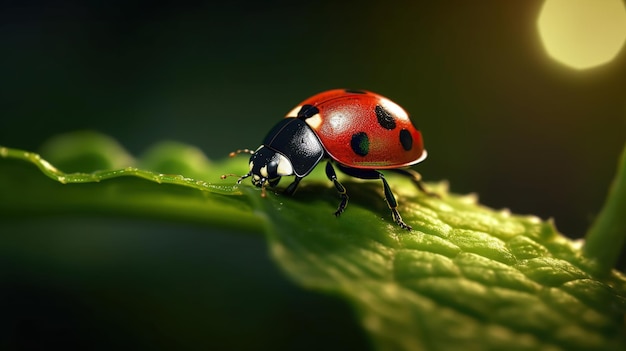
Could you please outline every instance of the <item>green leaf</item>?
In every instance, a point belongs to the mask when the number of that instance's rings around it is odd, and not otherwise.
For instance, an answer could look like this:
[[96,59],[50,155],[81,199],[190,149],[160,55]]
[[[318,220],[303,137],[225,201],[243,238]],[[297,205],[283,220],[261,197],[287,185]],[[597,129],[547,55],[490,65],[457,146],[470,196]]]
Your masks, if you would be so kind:
[[[65,169],[75,170],[83,163],[90,165],[114,165],[119,168],[106,168],[102,170],[89,169],[93,173],[65,173],[36,154],[20,150],[0,148],[0,156],[4,157],[0,181],[0,193],[5,194],[5,198],[0,205],[4,215],[20,215],[58,213],[80,213],[113,214],[151,218],[160,218],[201,223],[249,231],[258,231],[260,219],[253,212],[245,198],[231,195],[242,195],[238,188],[224,183],[216,184],[205,181],[200,178],[209,167],[212,172],[231,169],[241,169],[243,165],[231,166],[210,163],[199,155],[195,148],[175,143],[165,143],[157,145],[146,153],[146,157],[138,162],[131,157],[114,141],[108,137],[92,133],[77,133],[53,140],[46,145],[43,151]],[[197,179],[174,173],[172,169],[179,169],[197,175]],[[31,171],[34,164],[44,174],[57,182],[51,181]],[[134,167],[135,162],[150,168],[144,169]],[[219,179],[219,175],[208,175],[208,179]],[[20,160],[33,164],[24,164]]]
[[559,234],[553,224],[532,216],[514,215],[505,210],[496,211],[477,204],[476,196],[449,194],[444,183],[428,184],[441,198],[427,196],[418,192],[410,181],[390,174],[387,178],[398,198],[403,217],[414,229],[410,233],[393,224],[379,182],[340,178],[351,197],[347,211],[339,218],[331,216],[339,202],[335,190],[319,170],[306,179],[295,196],[287,198],[279,190],[262,199],[259,190],[245,182],[237,187],[232,180],[219,180],[221,174],[247,172],[247,160],[243,158],[210,163],[196,148],[175,143],[160,143],[136,161],[110,138],[92,132],[63,136],[50,142],[42,152],[57,166],[69,172],[84,171],[92,173],[65,173],[33,153],[0,147],[0,213],[4,216],[28,216],[56,213],[89,213],[167,219],[266,233],[273,258],[289,277],[304,287],[327,292],[344,298],[354,307],[360,322],[378,349],[393,350],[507,349],[520,350],[626,350],[626,279],[620,272],[599,273],[596,260],[584,257],[580,242],[573,242]]
[[613,182],[606,202],[601,212],[588,232],[586,236],[586,243],[584,249],[585,254],[591,258],[597,263],[600,273],[609,271],[615,265],[620,253],[623,248],[626,241],[626,205],[626,145],[622,152],[619,162],[616,176]]

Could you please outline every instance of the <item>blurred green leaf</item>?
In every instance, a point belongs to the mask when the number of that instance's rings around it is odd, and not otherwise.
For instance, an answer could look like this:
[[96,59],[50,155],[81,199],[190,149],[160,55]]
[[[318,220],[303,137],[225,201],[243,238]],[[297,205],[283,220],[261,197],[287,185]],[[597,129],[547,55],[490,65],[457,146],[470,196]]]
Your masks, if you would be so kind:
[[462,196],[448,193],[444,183],[430,185],[442,198],[430,197],[418,192],[408,180],[390,174],[388,179],[399,200],[401,213],[414,230],[409,233],[393,224],[378,182],[341,178],[351,197],[347,210],[339,219],[331,215],[339,202],[334,189],[319,170],[306,179],[295,197],[284,197],[280,190],[264,199],[248,182],[236,187],[233,180],[219,180],[221,174],[246,172],[247,162],[244,158],[211,163],[195,148],[176,143],[162,143],[146,152],[140,160],[134,160],[113,139],[94,133],[78,133],[58,138],[47,144],[42,153],[65,170],[75,172],[83,163],[88,173],[64,173],[34,153],[0,147],[0,211],[3,216],[30,216],[40,214],[67,213],[111,214],[147,218],[163,218],[267,234],[273,258],[292,279],[303,286],[341,296],[354,306],[361,323],[378,349],[431,350],[465,349],[566,350],[611,350],[626,349],[624,318],[626,310],[626,278],[616,271],[598,277],[594,262],[582,256],[579,242],[573,242],[560,235],[552,224],[531,216],[512,215],[506,210],[497,211],[478,205],[474,195]]
[[626,205],[626,144],[618,162],[616,175],[612,183],[606,200],[602,210],[585,236],[586,241],[584,249],[584,253],[595,261],[598,267],[599,273],[603,273],[609,271],[616,263],[623,248],[626,241]]

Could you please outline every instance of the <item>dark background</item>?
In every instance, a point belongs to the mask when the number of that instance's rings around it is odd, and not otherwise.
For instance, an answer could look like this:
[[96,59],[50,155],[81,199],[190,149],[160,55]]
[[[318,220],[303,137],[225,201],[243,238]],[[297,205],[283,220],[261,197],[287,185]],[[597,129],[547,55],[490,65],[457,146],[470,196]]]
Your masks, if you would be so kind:
[[[493,1],[305,2],[195,2],[168,4],[140,1],[36,2],[22,1],[2,2],[0,13],[0,145],[35,150],[51,135],[88,128],[112,135],[136,156],[158,140],[177,140],[202,148],[211,159],[224,158],[233,148],[256,147],[269,128],[298,102],[320,91],[340,87],[366,89],[381,93],[403,106],[422,131],[430,157],[417,167],[427,181],[449,180],[452,192],[477,192],[485,205],[555,219],[557,228],[569,237],[581,237],[601,207],[626,137],[626,58],[624,51],[610,64],[584,71],[570,70],[546,56],[535,25],[542,1]],[[94,218],[82,223],[125,227],[149,241],[153,232],[141,222],[116,223]],[[205,230],[183,226],[166,226],[155,231],[175,232],[186,237]],[[257,263],[265,253],[263,241],[247,238],[246,242],[256,253]],[[35,227],[15,222],[9,226],[14,232],[35,233]],[[219,244],[206,244],[207,256],[221,250]],[[59,232],[67,233],[63,221],[52,220]],[[289,287],[267,261],[276,281]],[[330,310],[339,309],[332,299],[325,302]],[[287,294],[299,294],[290,286]],[[207,262],[197,262],[196,270]]]

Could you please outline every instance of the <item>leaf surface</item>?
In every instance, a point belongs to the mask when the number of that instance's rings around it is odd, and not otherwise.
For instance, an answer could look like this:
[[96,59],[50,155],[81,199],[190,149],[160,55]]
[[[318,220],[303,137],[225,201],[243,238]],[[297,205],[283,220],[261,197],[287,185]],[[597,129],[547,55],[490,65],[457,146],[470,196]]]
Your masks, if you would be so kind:
[[245,158],[211,162],[196,148],[177,143],[160,143],[136,160],[109,138],[95,133],[78,133],[52,140],[42,151],[52,164],[33,153],[0,147],[0,210],[4,216],[28,216],[57,213],[83,213],[166,219],[266,233],[273,258],[287,275],[302,286],[338,295],[353,305],[360,321],[377,347],[386,350],[475,350],[496,349],[519,350],[626,350],[624,319],[626,308],[626,279],[618,271],[599,277],[593,262],[582,255],[580,245],[562,236],[550,221],[543,221],[536,217],[514,215],[505,210],[498,211],[479,205],[475,196],[450,194],[445,183],[428,184],[430,189],[440,194],[441,198],[423,195],[408,180],[390,174],[387,178],[397,196],[404,220],[414,228],[410,233],[392,223],[379,182],[340,177],[350,196],[348,208],[339,219],[332,215],[339,201],[334,189],[319,169],[305,179],[296,196],[287,197],[279,190],[262,199],[259,190],[246,183],[233,186],[235,179],[221,181],[219,175],[229,173],[243,174],[248,170]]

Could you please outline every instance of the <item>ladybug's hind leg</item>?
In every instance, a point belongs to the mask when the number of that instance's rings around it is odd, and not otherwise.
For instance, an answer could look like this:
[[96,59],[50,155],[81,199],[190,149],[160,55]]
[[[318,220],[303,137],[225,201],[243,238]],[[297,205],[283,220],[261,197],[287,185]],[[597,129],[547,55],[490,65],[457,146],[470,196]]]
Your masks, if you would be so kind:
[[408,230],[412,230],[412,227],[408,225],[403,221],[401,216],[397,209],[398,204],[392,191],[391,191],[390,187],[383,174],[376,170],[370,169],[364,169],[352,168],[339,165],[340,170],[345,173],[354,177],[365,179],[380,179],[383,184],[384,192],[386,201],[392,213],[392,216],[395,222],[401,227]]
[[429,190],[425,186],[422,180],[421,174],[416,171],[412,169],[391,169],[389,170],[405,176],[409,177],[418,188],[421,191],[425,194],[429,196],[436,197],[440,197],[440,195]]

